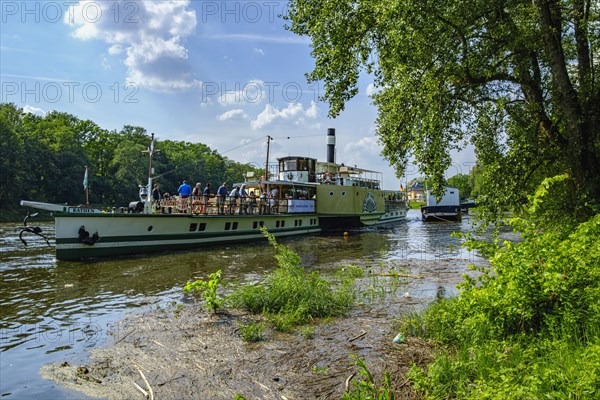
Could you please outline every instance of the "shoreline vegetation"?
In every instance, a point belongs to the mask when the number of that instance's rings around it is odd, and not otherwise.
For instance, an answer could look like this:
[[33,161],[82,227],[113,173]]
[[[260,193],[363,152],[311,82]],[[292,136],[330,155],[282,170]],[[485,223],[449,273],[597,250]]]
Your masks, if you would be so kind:
[[[433,274],[422,261],[408,260],[405,265],[345,266],[328,278],[300,266],[299,256],[269,236],[279,267],[257,281],[238,284],[221,282],[218,270],[206,279],[188,282],[186,288],[198,302],[188,306],[177,306],[127,318],[111,347],[93,350],[88,366],[71,366],[66,362],[43,367],[42,376],[89,395],[113,398],[132,397],[151,390],[161,398],[196,397],[245,399],[254,398],[434,399],[451,398],[469,399],[596,398],[600,390],[600,214],[583,223],[543,229],[535,222],[544,217],[539,205],[548,200],[546,191],[540,191],[531,200],[528,219],[513,218],[508,223],[522,235],[519,242],[500,241],[496,235],[489,242],[465,236],[465,246],[490,260],[475,266],[456,267],[467,260],[436,260],[437,267],[445,262],[449,272],[444,279],[437,271],[434,281],[458,286],[459,294],[447,297],[442,287],[428,297],[413,298],[414,288]],[[547,185],[560,184],[560,177]]]

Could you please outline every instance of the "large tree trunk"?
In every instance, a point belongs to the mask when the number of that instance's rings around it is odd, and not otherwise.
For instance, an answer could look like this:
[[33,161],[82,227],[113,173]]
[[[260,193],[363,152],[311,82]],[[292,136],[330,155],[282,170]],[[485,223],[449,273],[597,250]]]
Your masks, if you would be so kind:
[[[568,144],[566,149],[573,175],[582,190],[594,196],[598,196],[598,155],[594,145],[594,135],[591,131],[589,116],[590,114],[583,111],[580,96],[574,86],[568,73],[561,37],[562,28],[562,18],[560,4],[555,0],[533,0],[539,12],[541,30],[544,41],[544,45],[550,64],[553,81],[553,90],[557,100],[557,105],[560,109],[564,120],[565,129],[563,134]],[[579,63],[580,69],[579,74],[583,79],[579,87],[584,87],[589,81],[589,48],[587,44],[587,38],[580,29],[576,29],[578,54],[581,59]],[[578,9],[584,5],[580,4],[576,6],[576,15]],[[581,92],[586,101],[585,88]]]

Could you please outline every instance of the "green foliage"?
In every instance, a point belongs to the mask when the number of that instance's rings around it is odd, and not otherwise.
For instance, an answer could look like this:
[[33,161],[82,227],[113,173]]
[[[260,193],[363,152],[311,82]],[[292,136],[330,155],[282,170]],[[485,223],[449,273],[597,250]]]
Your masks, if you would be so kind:
[[212,311],[216,313],[223,304],[223,299],[218,297],[217,292],[218,287],[221,282],[221,270],[210,274],[208,281],[201,280],[197,280],[193,282],[188,281],[184,287],[184,292],[188,293],[195,291],[199,292],[206,302],[207,310]]
[[354,362],[363,378],[360,380],[354,380],[351,389],[342,396],[342,400],[394,400],[395,396],[391,388],[391,380],[389,372],[385,370],[383,385],[380,387],[377,385],[373,376],[369,370],[365,362],[356,355],[350,355],[356,361]]
[[[524,2],[447,0],[433,1],[339,0],[291,0],[286,17],[290,30],[311,40],[311,54],[315,60],[314,70],[307,75],[310,82],[324,81],[323,99],[330,104],[330,117],[336,117],[359,91],[359,78],[364,70],[371,75],[378,90],[372,97],[378,109],[377,133],[383,146],[383,154],[401,175],[410,160],[415,160],[424,175],[430,177],[431,188],[441,195],[445,173],[452,165],[451,152],[472,144],[482,171],[477,189],[484,200],[498,210],[519,210],[544,178],[568,172],[574,181],[575,202],[567,201],[562,207],[569,209],[577,207],[579,198],[586,196],[596,202],[600,199],[600,107],[600,75],[595,71],[593,54],[600,52],[600,10],[596,1],[573,2],[565,0]],[[484,215],[495,218],[494,212]]]
[[243,340],[247,342],[256,342],[264,340],[264,325],[259,322],[250,322],[252,323],[245,324],[240,326],[240,330]]
[[290,249],[276,242],[275,237],[262,230],[275,250],[275,257],[278,263],[278,268],[265,276],[264,280],[257,284],[249,284],[237,288],[230,297],[231,302],[234,306],[244,308],[254,313],[264,313],[267,318],[274,326],[279,331],[291,332],[294,327],[305,323],[312,318],[335,316],[343,315],[353,303],[355,296],[349,281],[345,281],[338,285],[322,278],[317,271],[307,272],[300,264],[300,257]]
[[448,186],[455,187],[459,189],[459,193],[461,198],[469,198],[471,194],[472,189],[471,188],[470,180],[470,176],[466,174],[457,174],[457,175],[450,177],[447,181]]
[[415,366],[410,371],[408,377],[415,383],[415,387],[428,399],[438,399],[455,398],[475,400],[484,399],[590,399],[597,398],[600,388],[600,341],[584,345],[555,340],[539,339],[533,342],[493,341],[473,347],[461,347],[456,354],[443,354],[438,356],[433,364],[427,366],[427,372]]
[[549,194],[553,186],[563,184],[568,178],[562,175],[545,181],[529,201],[529,219],[513,218],[509,223],[522,235],[522,240],[514,242],[496,240],[486,243],[469,239],[466,244],[489,255],[490,268],[471,267],[481,273],[477,278],[467,278],[459,286],[459,297],[435,302],[420,315],[411,315],[405,319],[402,331],[431,338],[449,349],[424,371],[414,368],[410,376],[427,398],[514,398],[518,399],[541,398],[594,398],[600,390],[600,214],[578,225],[557,220],[556,225],[550,225],[551,211],[557,208]]
[[[52,112],[43,117],[26,113],[12,104],[0,104],[0,204],[3,209],[18,209],[19,200],[26,199],[56,203],[81,204],[85,199],[82,184],[86,164],[89,168],[89,201],[93,204],[123,206],[138,198],[138,185],[147,183],[148,158],[140,152],[150,145],[150,136],[143,127],[125,126],[119,131],[109,131],[88,120],[81,120],[71,114]],[[241,181],[245,172],[259,170],[248,165],[236,163],[218,154],[205,145],[171,141],[159,141],[155,147],[162,151],[154,157],[155,183],[160,183],[163,192],[174,193],[183,179],[216,185],[224,181]]]

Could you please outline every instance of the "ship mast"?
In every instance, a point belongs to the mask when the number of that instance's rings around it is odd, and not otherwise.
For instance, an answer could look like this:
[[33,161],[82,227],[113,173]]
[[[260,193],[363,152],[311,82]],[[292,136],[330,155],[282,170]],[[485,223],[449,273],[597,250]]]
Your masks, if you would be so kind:
[[267,146],[266,157],[265,172],[266,188],[267,193],[269,192],[269,188],[268,184],[269,178],[269,171],[268,167],[269,163],[269,158],[270,142],[272,138],[268,135],[267,136]]
[[[146,150],[142,151],[142,153],[149,153],[149,166],[148,175],[147,192],[146,197],[147,198],[143,199],[144,203],[144,213],[151,214],[153,210],[151,206],[152,186],[152,164],[153,156],[155,152],[159,152],[161,150],[155,150],[154,145],[155,144],[154,133],[151,133],[151,143],[150,147]],[[140,188],[140,196],[143,189],[144,188]]]

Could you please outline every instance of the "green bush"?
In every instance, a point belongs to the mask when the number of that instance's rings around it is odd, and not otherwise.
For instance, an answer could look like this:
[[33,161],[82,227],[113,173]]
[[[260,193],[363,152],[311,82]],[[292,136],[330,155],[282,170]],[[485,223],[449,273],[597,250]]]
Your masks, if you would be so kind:
[[553,232],[540,232],[533,223],[523,220],[511,221],[522,230],[523,241],[515,243],[505,242],[494,250],[490,259],[491,269],[480,269],[482,275],[476,279],[468,278],[459,285],[460,296],[434,304],[425,313],[423,317],[429,336],[448,343],[462,341],[481,343],[490,339],[502,340],[514,335],[544,333],[559,337],[584,339],[597,335],[600,324],[600,214],[581,224],[566,239]]
[[272,322],[277,330],[290,332],[295,326],[305,323],[311,318],[335,316],[343,315],[354,302],[355,296],[350,281],[345,281],[340,284],[336,284],[321,277],[318,272],[307,272],[300,264],[300,257],[294,252],[285,246],[278,244],[272,235],[265,233],[275,250],[275,256],[278,262],[278,268],[266,276],[263,282],[241,286],[231,294],[230,299],[232,305],[246,309],[254,313],[264,313],[268,320]]
[[217,313],[223,303],[223,299],[218,297],[217,292],[218,287],[221,281],[221,270],[210,274],[208,281],[201,280],[197,280],[193,282],[188,281],[184,287],[184,292],[188,293],[195,291],[199,292],[206,302],[207,306],[207,310],[211,310],[216,313]]
[[540,213],[549,191],[547,182],[531,201],[529,219],[514,219],[509,222],[522,236],[521,242],[495,241],[491,243],[468,241],[469,246],[482,250],[489,255],[490,268],[477,268],[482,274],[476,279],[467,277],[460,287],[459,297],[437,301],[420,314],[407,317],[402,328],[407,332],[434,339],[445,349],[425,371],[414,366],[410,375],[415,384],[428,398],[503,399],[525,399],[600,398],[600,214],[578,225],[568,224],[549,226],[547,208]]

